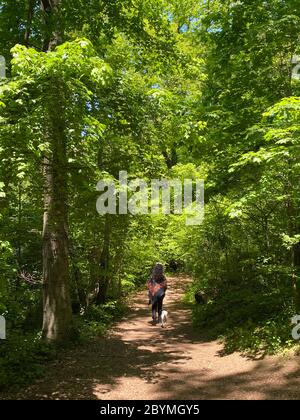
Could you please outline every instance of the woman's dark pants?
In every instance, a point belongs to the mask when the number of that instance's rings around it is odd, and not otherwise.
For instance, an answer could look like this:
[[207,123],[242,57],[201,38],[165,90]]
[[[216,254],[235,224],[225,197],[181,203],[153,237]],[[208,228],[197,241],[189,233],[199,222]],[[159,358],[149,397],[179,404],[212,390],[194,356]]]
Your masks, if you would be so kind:
[[159,297],[153,305],[152,303],[152,318],[154,321],[157,317],[157,311],[160,318],[162,311],[163,304],[163,300],[165,296],[164,294],[163,296]]

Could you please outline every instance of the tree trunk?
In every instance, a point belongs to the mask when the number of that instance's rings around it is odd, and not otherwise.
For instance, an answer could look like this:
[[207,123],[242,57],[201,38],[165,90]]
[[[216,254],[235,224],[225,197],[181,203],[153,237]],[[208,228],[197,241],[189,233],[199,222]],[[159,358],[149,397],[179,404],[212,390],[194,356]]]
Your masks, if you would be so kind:
[[110,250],[109,252],[110,244],[110,220],[108,215],[105,215],[104,238],[104,242],[102,251],[100,259],[100,273],[98,285],[98,291],[96,300],[96,304],[103,304],[106,300],[109,283],[109,270]]
[[71,240],[69,240],[69,257],[72,269],[72,274],[71,278],[73,279],[75,287],[75,292],[73,296],[71,294],[72,308],[72,313],[78,313],[78,307],[79,309],[79,313],[81,309],[86,309],[88,301],[87,292],[81,284],[80,280],[82,276],[77,261],[75,249],[73,245]]
[[[72,314],[69,284],[69,261],[68,238],[67,175],[67,156],[64,119],[64,104],[62,96],[62,91],[57,84],[57,94],[53,95],[55,103],[51,103],[52,109],[48,111],[49,118],[45,122],[45,135],[48,139],[51,150],[44,159],[43,171],[44,181],[44,209],[43,232],[43,336],[46,340],[57,341],[65,341],[71,337],[72,327]],[[41,9],[43,13],[46,27],[51,28],[51,31],[45,34],[44,51],[50,51],[61,42],[62,35],[55,24],[58,20],[57,16],[60,0],[41,0]]]
[[[292,276],[292,285],[294,298],[294,302],[296,310],[300,313],[300,242],[292,247],[291,252]],[[289,234],[291,237],[300,233],[300,227],[297,221],[297,211],[291,200],[291,192],[290,194],[291,185],[287,184],[285,188],[288,195],[288,198],[286,204],[288,220]]]
[[34,11],[34,0],[28,0],[27,20],[26,24],[26,28],[24,38],[26,48],[27,47],[29,46],[29,41],[31,33],[32,27],[32,22]]
[[[300,314],[300,242],[293,247],[293,253],[294,273],[294,277],[293,282],[294,280],[295,298],[295,303],[296,309]],[[297,232],[300,232],[300,228],[299,231]]]
[[68,218],[67,197],[67,179],[66,170],[67,162],[65,142],[64,136],[57,126],[57,130],[51,136],[52,156],[44,158],[44,215],[43,238],[43,268],[44,302],[43,335],[47,340],[61,341],[69,338],[71,330],[72,316],[69,282]]
[[40,2],[42,15],[44,22],[44,32],[43,51],[45,52],[53,50],[58,44],[62,43],[63,34],[63,30],[61,25],[61,21],[59,17],[59,8],[62,0],[41,0]]

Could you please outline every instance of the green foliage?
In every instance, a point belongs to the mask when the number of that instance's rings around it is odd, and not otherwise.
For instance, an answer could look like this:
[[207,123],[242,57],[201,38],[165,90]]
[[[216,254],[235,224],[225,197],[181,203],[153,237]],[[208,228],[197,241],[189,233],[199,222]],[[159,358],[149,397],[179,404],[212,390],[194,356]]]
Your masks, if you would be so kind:
[[85,340],[92,339],[96,337],[103,336],[111,326],[113,322],[122,318],[122,316],[127,312],[127,307],[125,303],[121,301],[110,301],[100,306],[90,305],[84,315],[77,319],[79,325],[80,339]]
[[193,293],[203,290],[209,298],[207,306],[194,305],[194,322],[200,329],[208,329],[213,337],[224,336],[227,350],[274,351],[296,344],[291,338],[290,317],[299,311],[299,186],[299,81],[291,79],[292,66],[291,57],[299,52],[297,28],[300,17],[294,2],[228,2],[215,1],[202,4],[203,12],[195,35],[201,45],[207,46],[204,54],[207,78],[204,79],[199,107],[204,113],[203,141],[197,146],[208,169],[206,188],[206,215],[203,225],[183,235],[180,244],[187,269],[194,274],[195,281],[186,298],[188,302],[193,302]]
[[289,349],[298,347],[298,344],[291,337],[291,317],[292,311],[288,311],[280,313],[260,325],[251,321],[245,322],[243,326],[239,327],[234,327],[232,330],[228,331],[224,338],[224,353],[231,353],[235,351],[239,351],[249,355],[251,353],[254,357],[258,354],[264,355],[269,354],[275,354],[282,351],[284,349]]
[[9,386],[17,386],[32,382],[33,380],[42,375],[45,369],[45,362],[54,358],[56,354],[55,349],[50,345],[40,340],[40,333],[36,334],[32,333],[25,335],[19,330],[15,330],[11,335],[10,333],[6,341],[0,341],[0,389]]
[[[200,290],[208,295],[208,305],[194,307],[194,323],[199,328],[209,330],[213,336],[225,336],[226,350],[276,351],[291,346],[289,317],[300,309],[299,123],[300,97],[299,81],[292,79],[292,56],[299,53],[298,32],[300,17],[296,1],[215,1],[173,0],[102,1],[62,0],[55,14],[51,16],[40,8],[40,1],[34,0],[28,2],[0,0],[0,39],[9,77],[0,81],[0,312],[6,314],[9,328],[9,340],[1,345],[1,385],[29,381],[39,373],[40,365],[47,353],[35,332],[41,328],[42,304],[42,244],[45,183],[42,169],[44,160],[53,152],[52,136],[60,137],[65,149],[66,159],[59,169],[66,177],[68,200],[70,279],[73,308],[81,335],[90,338],[103,334],[124,311],[120,298],[138,289],[146,280],[154,262],[173,263],[194,276],[195,282],[185,298],[192,305],[194,294]],[[98,215],[95,209],[97,181],[105,176],[117,183],[119,170],[127,170],[130,180],[140,176],[147,182],[154,178],[205,179],[206,214],[204,224],[194,227],[186,226],[185,215],[156,216]],[[43,52],[53,33],[60,33],[59,45],[51,51]],[[107,303],[94,306],[97,299]]]
[[[268,291],[265,287],[260,289],[250,289],[244,286],[235,288],[229,287],[228,290],[220,290],[218,296],[213,296],[208,289],[206,292],[210,298],[206,305],[196,305],[193,301],[193,321],[194,325],[206,334],[208,338],[212,339],[221,338],[224,344],[224,352],[229,354],[237,350],[249,355],[266,354],[274,354],[284,349],[298,346],[298,343],[292,339],[291,333],[292,329],[291,319],[295,312],[292,303],[291,291],[287,289],[279,291]],[[193,293],[198,288],[194,284],[192,289]],[[190,297],[189,302],[192,302],[192,295],[190,290]]]

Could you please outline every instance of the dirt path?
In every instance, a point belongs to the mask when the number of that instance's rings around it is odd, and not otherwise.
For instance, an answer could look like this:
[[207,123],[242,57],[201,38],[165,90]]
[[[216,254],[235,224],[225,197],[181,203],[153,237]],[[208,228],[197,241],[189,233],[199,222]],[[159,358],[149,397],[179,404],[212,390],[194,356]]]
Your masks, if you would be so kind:
[[163,329],[158,326],[152,326],[148,323],[150,311],[146,304],[146,293],[141,293],[136,297],[131,314],[118,324],[107,338],[97,339],[90,345],[68,353],[61,359],[50,365],[45,377],[13,397],[22,399],[195,399],[300,399],[300,372],[299,357],[288,360],[276,358],[268,358],[256,361],[245,358],[236,353],[228,356],[222,356],[222,346],[217,342],[205,342],[192,330],[189,311],[181,302],[183,292],[180,288],[178,278],[169,278],[169,288],[165,306],[170,315],[167,328]]

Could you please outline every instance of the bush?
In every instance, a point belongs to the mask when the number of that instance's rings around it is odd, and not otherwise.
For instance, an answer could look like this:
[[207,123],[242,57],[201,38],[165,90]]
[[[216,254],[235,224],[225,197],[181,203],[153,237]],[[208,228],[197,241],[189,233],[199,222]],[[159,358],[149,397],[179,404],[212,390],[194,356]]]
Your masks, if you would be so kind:
[[241,327],[233,328],[230,332],[229,330],[224,338],[225,347],[224,350],[226,353],[230,353],[234,351],[241,351],[247,353],[258,354],[256,353],[270,354],[274,354],[281,351],[298,345],[298,343],[293,340],[291,334],[292,327],[291,322],[292,313],[286,309],[278,315],[260,325],[258,325],[250,321]]
[[127,275],[122,281],[121,283],[122,287],[122,293],[125,295],[127,295],[131,293],[135,290],[136,286],[135,281],[135,276],[133,275]]
[[82,339],[89,339],[94,337],[103,335],[111,325],[115,321],[119,319],[123,316],[126,311],[126,305],[121,301],[110,301],[100,306],[93,305],[89,306],[83,316],[79,317],[78,320],[79,324],[78,328]]
[[[218,294],[205,305],[201,305],[193,304],[193,322],[196,328],[200,329],[206,333],[207,337],[212,339],[223,338],[225,345],[225,352],[241,351],[251,353],[264,353],[273,354],[285,348],[289,348],[297,344],[291,337],[291,317],[295,314],[289,290],[285,290],[268,292],[263,290],[247,288],[232,288],[225,290],[219,290]],[[194,284],[186,296],[187,301],[191,302],[192,296],[195,286]]]
[[40,340],[40,333],[25,335],[21,332],[14,331],[7,339],[0,342],[0,389],[14,385],[23,385],[42,375],[43,371],[43,363],[48,360],[52,359],[56,353],[53,346]]

